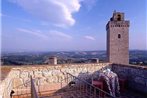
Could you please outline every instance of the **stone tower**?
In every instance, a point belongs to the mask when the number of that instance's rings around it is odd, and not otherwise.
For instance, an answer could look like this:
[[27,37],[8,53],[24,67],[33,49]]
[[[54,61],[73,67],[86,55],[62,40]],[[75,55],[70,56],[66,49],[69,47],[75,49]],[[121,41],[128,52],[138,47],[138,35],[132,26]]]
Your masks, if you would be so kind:
[[108,61],[111,63],[125,64],[129,64],[129,26],[130,22],[127,20],[125,20],[124,13],[114,11],[112,18],[109,19],[111,20],[107,23],[106,27],[107,33],[107,53]]
[[49,58],[49,64],[57,65],[57,57],[55,56],[53,56]]

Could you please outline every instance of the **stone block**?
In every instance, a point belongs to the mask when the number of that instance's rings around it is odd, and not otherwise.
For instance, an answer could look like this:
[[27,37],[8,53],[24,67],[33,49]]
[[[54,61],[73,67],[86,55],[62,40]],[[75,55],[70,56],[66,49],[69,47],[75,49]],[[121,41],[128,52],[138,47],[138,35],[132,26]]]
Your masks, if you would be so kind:
[[21,71],[20,74],[20,78],[30,78],[28,77],[29,75],[28,71]]
[[147,85],[145,83],[145,79],[140,77],[135,77],[134,81],[138,84],[145,85],[143,86]]
[[18,88],[18,86],[22,87],[23,85],[23,79],[19,78],[15,78],[13,81],[13,86],[14,88]]

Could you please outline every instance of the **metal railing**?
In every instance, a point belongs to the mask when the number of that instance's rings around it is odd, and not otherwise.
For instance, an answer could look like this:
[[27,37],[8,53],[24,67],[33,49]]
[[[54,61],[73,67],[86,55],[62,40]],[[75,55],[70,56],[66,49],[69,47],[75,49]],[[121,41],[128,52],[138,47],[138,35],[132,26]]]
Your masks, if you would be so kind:
[[31,98],[39,98],[37,93],[36,90],[33,79],[32,78],[31,76],[30,80],[31,78]]
[[[31,98],[29,97],[33,98],[37,98],[35,97],[30,97],[33,96],[35,96],[33,95],[31,94],[35,94],[36,97],[36,94],[38,97],[39,89],[39,85],[38,87],[37,83],[34,82],[36,82],[40,79],[36,78],[34,79],[33,80],[31,76],[30,79],[26,81],[25,82],[25,83],[18,85],[14,87],[13,88],[14,92],[13,97],[22,98]],[[37,90],[36,88],[37,86]]]
[[40,98],[38,96],[38,92],[36,90],[36,86],[34,82],[34,81],[38,79],[36,78],[37,79],[32,79],[32,77],[30,77],[30,80],[25,82],[26,83],[17,86],[13,88],[14,92],[13,96],[12,94],[13,97],[22,98],[31,98],[29,97],[34,98]]
[[[59,84],[60,84],[60,88],[53,93],[55,94],[45,95],[45,96],[42,94],[40,94],[46,92],[50,92],[49,90],[45,91],[41,91],[40,86],[39,84],[38,86],[36,82],[39,81],[39,78],[32,79],[26,82],[25,83],[14,88],[15,90],[14,98],[16,95],[17,97],[18,98],[25,98],[23,97],[27,98],[29,97],[34,98],[38,98],[39,95],[41,97],[49,96],[47,97],[52,98],[52,96],[60,95],[64,98],[65,95],[65,97],[67,96],[74,95],[71,97],[75,98],[77,98],[73,96],[75,95],[76,97],[77,95],[81,97],[82,98],[87,98],[85,97],[90,98],[90,97],[95,98],[107,98],[105,97],[111,98],[115,98],[115,97],[110,95],[110,94],[106,92],[101,89],[94,86],[90,83],[85,80],[75,76],[69,73],[63,72],[65,76],[64,79],[61,80]],[[37,97],[33,97],[36,96],[37,96]]]
[[30,97],[31,97],[31,80],[27,81],[26,82],[15,87],[13,87],[14,92],[13,97],[16,98],[14,97],[19,98],[27,97],[25,98]]
[[82,80],[82,79],[75,76],[69,73],[65,73],[67,74],[67,78],[66,78],[69,85],[70,85],[70,83],[74,84],[71,86],[74,90],[78,90],[81,95],[82,98],[86,97],[85,96],[85,95],[90,96],[94,98],[105,98],[106,97],[111,98],[115,98],[115,97],[111,95],[107,92],[102,90],[102,89],[99,88],[94,86],[85,80]]

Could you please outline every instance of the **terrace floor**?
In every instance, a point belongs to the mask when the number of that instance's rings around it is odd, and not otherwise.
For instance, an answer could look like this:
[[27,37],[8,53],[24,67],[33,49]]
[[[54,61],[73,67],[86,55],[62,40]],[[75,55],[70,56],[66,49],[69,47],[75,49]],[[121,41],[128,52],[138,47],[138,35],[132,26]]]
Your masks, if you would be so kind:
[[[95,98],[94,96],[90,95],[86,95],[85,93],[81,93],[77,91],[75,92],[68,92],[60,94],[56,94],[49,97],[50,96],[43,97],[39,97],[42,98]],[[125,91],[123,94],[122,92],[120,97],[115,97],[118,98],[147,98],[147,96],[145,96],[136,92],[130,91]],[[101,96],[97,97],[96,98],[111,98],[106,96],[104,97],[99,97]]]
[[128,90],[130,91],[126,91],[122,93],[121,92],[121,96],[117,98],[147,98],[147,96],[134,91]]
[[[80,96],[82,95],[78,92],[69,92],[71,93],[68,92],[60,95],[57,95],[53,97],[54,96],[48,97],[39,97],[42,98],[94,98],[94,96],[86,95],[84,95]],[[119,98],[147,98],[147,96],[144,96],[138,93],[129,91],[125,91],[127,92],[122,93],[120,97],[116,97]],[[105,97],[107,96],[103,97],[104,98],[111,98],[109,97]],[[84,94],[84,93],[83,92],[83,94]],[[97,96],[97,98],[98,98],[98,97]],[[100,98],[101,98],[101,97],[100,96]]]
[[[105,96],[101,97],[103,96],[98,96],[96,97],[92,95],[88,95],[84,92],[81,93],[80,91],[66,91],[66,92],[52,93],[51,95],[51,93],[43,95],[44,96],[38,97],[41,98],[110,98],[112,97]],[[147,96],[140,94],[137,92],[132,91],[128,90],[130,91],[126,91],[122,93],[121,93],[120,97],[115,97],[118,98],[147,98]],[[18,95],[20,96],[14,96],[11,98],[31,98],[29,94],[29,96],[22,95]]]

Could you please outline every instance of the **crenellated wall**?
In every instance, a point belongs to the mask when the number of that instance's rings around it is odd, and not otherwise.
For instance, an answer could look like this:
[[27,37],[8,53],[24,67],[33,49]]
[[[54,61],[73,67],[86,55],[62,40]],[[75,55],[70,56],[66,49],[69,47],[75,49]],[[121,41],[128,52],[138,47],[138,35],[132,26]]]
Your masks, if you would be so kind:
[[112,64],[112,65],[112,70],[120,77],[125,78],[129,81],[127,81],[128,85],[129,88],[133,90],[134,90],[147,94],[147,66],[131,65],[114,64]]

